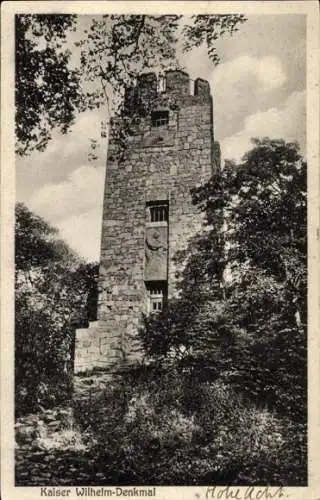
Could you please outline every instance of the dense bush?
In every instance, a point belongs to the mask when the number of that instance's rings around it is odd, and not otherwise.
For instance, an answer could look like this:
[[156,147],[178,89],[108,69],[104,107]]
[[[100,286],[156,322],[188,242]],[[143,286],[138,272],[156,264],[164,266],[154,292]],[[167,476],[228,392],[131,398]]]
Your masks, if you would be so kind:
[[64,401],[71,397],[72,385],[74,331],[75,325],[87,321],[87,307],[90,290],[94,288],[97,272],[97,266],[83,263],[63,241],[59,240],[57,230],[53,228],[40,217],[34,214],[22,204],[16,204],[15,256],[15,406],[16,414],[34,411],[41,406],[48,407]]
[[244,157],[240,165],[228,164],[205,185],[193,190],[194,202],[205,215],[207,228],[190,241],[186,249],[174,256],[178,266],[177,281],[180,296],[170,302],[160,315],[147,318],[139,333],[147,356],[163,365],[172,361],[181,372],[210,381],[218,376],[257,403],[262,403],[304,424],[307,420],[307,330],[306,326],[307,308],[307,248],[306,163],[300,155],[298,144],[265,138],[253,140],[254,146]]
[[182,306],[181,302],[172,302],[165,311],[159,315],[146,319],[144,328],[139,332],[148,357],[163,366],[174,365],[183,376],[209,382],[219,377],[258,404],[262,404],[302,423],[306,421],[307,401],[307,353],[306,328],[287,322],[284,312],[285,308],[272,279],[262,279],[257,272],[253,277],[253,281],[261,281],[254,291],[251,280],[237,296],[232,296],[222,301],[207,301],[201,305],[190,305],[186,313],[180,313]]
[[223,484],[236,484],[301,485],[306,483],[306,461],[305,430],[303,426],[299,428],[289,420],[253,404],[220,380],[210,383],[198,382],[185,378],[175,371],[168,372],[150,369],[139,374],[135,373],[110,384],[106,390],[98,395],[94,391],[91,398],[77,401],[75,407],[75,420],[86,433],[90,430],[94,442],[95,466],[94,474],[101,474],[109,484],[155,484],[162,485]]

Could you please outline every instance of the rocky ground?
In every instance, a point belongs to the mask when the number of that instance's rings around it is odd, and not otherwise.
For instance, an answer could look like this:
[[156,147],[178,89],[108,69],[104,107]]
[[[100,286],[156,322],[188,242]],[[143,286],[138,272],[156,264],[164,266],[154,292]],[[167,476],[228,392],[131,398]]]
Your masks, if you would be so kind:
[[83,432],[75,422],[73,404],[80,399],[90,398],[91,393],[102,391],[108,382],[106,377],[102,374],[89,377],[76,377],[75,384],[74,397],[69,406],[46,409],[41,409],[36,413],[18,418],[15,426],[16,448],[15,452],[16,458],[16,466],[15,477],[17,486],[50,485],[98,484],[107,479],[104,473],[96,468],[96,459],[93,452],[94,445],[93,438],[89,432]]

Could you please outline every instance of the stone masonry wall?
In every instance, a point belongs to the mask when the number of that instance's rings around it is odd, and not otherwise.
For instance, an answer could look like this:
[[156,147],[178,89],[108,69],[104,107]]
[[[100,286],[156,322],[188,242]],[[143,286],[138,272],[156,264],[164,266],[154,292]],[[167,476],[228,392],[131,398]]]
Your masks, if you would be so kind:
[[[152,74],[142,75],[139,81],[142,90],[134,88],[134,95],[148,99],[148,86],[145,81],[150,84],[151,110],[169,110],[169,124],[153,128],[150,114],[142,117],[129,141],[124,160],[117,160],[117,144],[109,143],[103,215],[99,286],[98,321],[90,329],[77,331],[75,369],[79,371],[96,366],[105,366],[114,369],[141,357],[141,350],[135,336],[143,314],[147,312],[146,285],[144,281],[146,212],[147,203],[153,201],[167,201],[169,208],[168,237],[168,298],[175,293],[175,269],[172,259],[176,252],[186,247],[188,240],[201,228],[202,218],[196,207],[192,205],[190,189],[209,179],[215,167],[213,130],[212,101],[208,82],[198,79],[195,83],[195,95],[189,94],[189,76],[182,72],[167,72],[167,92],[156,95],[156,81]],[[119,127],[121,122],[113,125]]]

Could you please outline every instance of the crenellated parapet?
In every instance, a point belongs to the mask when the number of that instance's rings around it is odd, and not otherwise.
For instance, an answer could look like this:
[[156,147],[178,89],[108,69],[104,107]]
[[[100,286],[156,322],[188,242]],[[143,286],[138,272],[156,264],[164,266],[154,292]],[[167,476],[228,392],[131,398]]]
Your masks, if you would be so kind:
[[143,74],[138,77],[136,85],[126,90],[125,103],[128,112],[138,112],[143,115],[147,113],[151,105],[158,105],[169,100],[174,100],[178,103],[188,103],[196,105],[202,101],[206,102],[211,101],[210,87],[209,82],[203,79],[199,78],[194,81],[190,79],[189,74],[181,70],[168,70],[163,77],[159,77],[153,72]]
[[179,70],[173,71],[167,71],[165,77],[165,87],[166,93],[171,94],[180,95],[178,96],[190,95],[190,79],[188,74],[184,72]]
[[208,81],[200,78],[198,78],[195,80],[194,87],[194,95],[197,96],[210,96],[210,85]]

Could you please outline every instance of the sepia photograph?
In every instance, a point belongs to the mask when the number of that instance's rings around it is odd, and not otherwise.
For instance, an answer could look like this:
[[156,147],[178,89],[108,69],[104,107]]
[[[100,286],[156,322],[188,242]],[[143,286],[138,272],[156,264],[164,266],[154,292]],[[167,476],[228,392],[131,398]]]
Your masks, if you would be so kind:
[[310,425],[308,414],[308,352],[310,333],[308,297],[308,253],[310,158],[307,139],[308,45],[307,13],[289,1],[285,12],[260,13],[239,3],[225,12],[225,2],[192,3],[185,13],[177,1],[152,9],[152,2],[137,2],[141,7],[124,10],[117,1],[102,13],[85,2],[85,13],[71,9],[73,2],[32,2],[34,7],[13,14],[14,108],[14,167],[13,220],[14,286],[12,413],[14,417],[14,487],[37,487],[37,498],[60,496],[90,498],[94,496],[157,496],[157,486],[203,487],[197,498],[249,499],[287,497],[284,487],[310,487],[308,436]]

